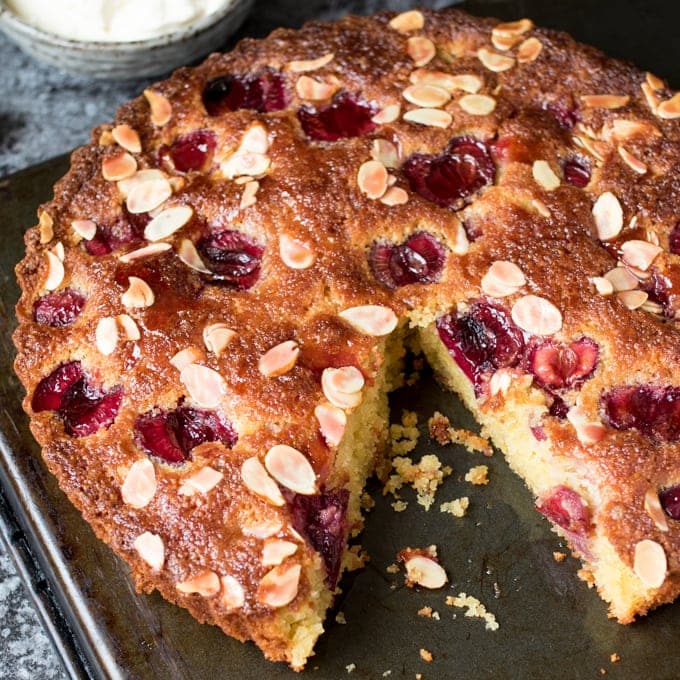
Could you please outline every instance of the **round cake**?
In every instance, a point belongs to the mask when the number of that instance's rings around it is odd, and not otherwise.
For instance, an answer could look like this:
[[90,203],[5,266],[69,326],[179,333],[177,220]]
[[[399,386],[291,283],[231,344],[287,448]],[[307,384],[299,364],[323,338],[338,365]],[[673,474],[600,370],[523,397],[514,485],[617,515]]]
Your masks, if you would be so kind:
[[[527,484],[540,510],[583,562],[582,576],[597,586],[612,615],[625,624],[680,592],[680,227],[680,98],[661,80],[524,19],[505,24],[455,11],[422,11],[308,24],[300,30],[277,30],[264,40],[244,40],[229,54],[214,54],[198,67],[181,69],[120,109],[114,122],[95,129],[91,144],[74,152],[70,169],[26,236],[26,256],[16,269],[23,293],[17,307],[16,370],[27,391],[24,405],[48,467],[99,537],[128,563],[138,590],[159,593],[239,640],[253,639],[268,658],[302,669],[321,631],[341,573],[360,561],[347,542],[362,529],[361,496],[366,479],[381,467],[388,423],[387,393],[401,382],[405,347],[423,351],[441,381],[458,393]],[[405,551],[408,578],[425,587],[442,586],[446,576],[431,552]]]

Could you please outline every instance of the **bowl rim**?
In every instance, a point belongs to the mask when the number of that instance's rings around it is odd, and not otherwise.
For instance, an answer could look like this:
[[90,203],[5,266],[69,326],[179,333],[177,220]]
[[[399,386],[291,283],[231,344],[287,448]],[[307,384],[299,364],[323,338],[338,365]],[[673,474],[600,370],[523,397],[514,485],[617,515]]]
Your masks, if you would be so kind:
[[66,38],[55,33],[39,28],[19,17],[4,1],[0,0],[0,25],[4,23],[27,37],[48,42],[56,46],[73,49],[95,48],[99,50],[107,50],[134,52],[142,49],[150,49],[166,46],[176,41],[191,38],[209,29],[243,4],[247,4],[248,0],[228,0],[225,6],[185,26],[152,38],[130,41],[91,41]]

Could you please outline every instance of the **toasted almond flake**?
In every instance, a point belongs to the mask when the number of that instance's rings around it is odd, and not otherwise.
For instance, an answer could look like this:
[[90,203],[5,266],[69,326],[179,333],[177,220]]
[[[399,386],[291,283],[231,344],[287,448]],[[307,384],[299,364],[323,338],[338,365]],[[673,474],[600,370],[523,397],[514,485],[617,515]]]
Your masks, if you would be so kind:
[[397,146],[391,142],[385,139],[374,139],[371,150],[371,156],[374,160],[379,162],[388,168],[397,168],[399,165],[399,152]]
[[52,239],[54,234],[53,229],[53,219],[46,211],[42,211],[39,216],[39,224],[40,244],[48,244]]
[[517,56],[517,61],[520,63],[529,63],[535,61],[540,54],[543,48],[543,44],[536,37],[532,37],[522,42],[518,49]]
[[558,332],[562,327],[562,314],[552,303],[544,298],[534,295],[527,295],[520,298],[514,303],[511,313],[513,321],[522,329],[532,334],[544,336],[551,335]]
[[170,236],[186,224],[192,218],[194,210],[189,206],[185,205],[179,205],[167,208],[158,213],[146,226],[144,232],[144,237],[150,241],[158,241]]
[[133,276],[128,278],[129,284],[127,291],[122,295],[121,300],[122,304],[127,308],[145,308],[150,306],[154,303],[155,299],[154,293],[146,282],[140,278]]
[[188,496],[192,496],[196,493],[206,494],[210,491],[223,479],[224,475],[220,472],[209,466],[205,466],[189,477],[182,484],[179,489],[179,494]]
[[238,151],[240,153],[266,154],[269,149],[269,140],[267,128],[261,122],[255,122],[248,128],[241,139]]
[[229,610],[233,610],[241,608],[245,602],[245,591],[243,587],[236,578],[230,575],[226,575],[220,578],[221,586],[221,593],[220,602]]
[[590,421],[580,407],[574,405],[567,413],[567,419],[572,425],[576,432],[577,438],[582,445],[586,446],[590,446],[601,440],[606,435],[606,428],[600,421]]
[[517,292],[520,288],[526,284],[526,279],[521,269],[513,263],[508,261],[494,261],[488,271],[482,279],[481,284],[482,291],[486,294],[497,298],[509,296]]
[[483,84],[482,78],[475,74],[459,74],[455,75],[440,71],[435,71],[424,69],[416,69],[410,74],[409,79],[412,84],[417,85],[430,85],[438,87],[452,94],[457,91],[460,90],[470,93],[477,93]]
[[299,582],[301,571],[301,566],[296,564],[292,566],[286,567],[282,565],[275,567],[264,576],[259,585],[257,593],[257,598],[260,603],[273,608],[279,608],[285,606],[294,600],[298,592]]
[[419,10],[410,10],[397,15],[389,22],[389,26],[400,33],[407,33],[411,31],[423,29],[424,25],[424,16]]
[[613,109],[617,109],[627,105],[630,99],[629,95],[597,94],[591,95],[584,95],[580,98],[584,106],[592,108]]
[[115,127],[110,131],[113,138],[118,144],[119,146],[132,153],[140,153],[142,149],[141,142],[139,135],[133,128],[126,124],[122,124]]
[[450,101],[451,97],[450,93],[446,90],[435,85],[427,84],[409,85],[402,93],[403,97],[409,102],[417,106],[425,108],[438,108],[443,106]]
[[661,587],[665,580],[667,569],[667,560],[666,555],[662,546],[656,542],[648,539],[644,539],[636,544],[634,556],[634,572],[646,587],[655,589]]
[[448,128],[451,124],[453,120],[452,116],[448,112],[437,109],[427,108],[421,108],[408,111],[404,113],[403,118],[405,121],[431,127]]
[[116,317],[116,320],[120,328],[121,328],[126,339],[132,341],[136,341],[140,339],[141,335],[138,327],[135,321],[127,314],[121,314]]
[[284,505],[285,501],[276,482],[271,478],[262,464],[257,457],[251,457],[243,462],[241,469],[241,476],[244,484],[250,491],[263,498],[271,504],[279,507]]
[[62,242],[57,242],[52,248],[51,250],[62,263],[64,262],[65,258],[65,249]]
[[105,129],[101,134],[98,142],[100,146],[108,146],[112,145],[115,141],[110,131]]
[[279,238],[279,250],[280,256],[285,265],[293,269],[300,270],[307,269],[313,265],[316,259],[316,256],[311,246],[307,243],[285,234],[281,234]]
[[[270,520],[265,520],[252,524],[242,525],[241,529],[244,535],[264,540],[273,536],[280,532],[283,526],[282,522],[278,519],[274,519]],[[278,492],[278,486],[269,478],[269,479]],[[263,467],[260,465],[265,475],[267,474]]]
[[656,115],[658,107],[660,103],[660,99],[656,94],[653,88],[646,82],[641,84],[641,89],[649,107],[652,112]]
[[265,466],[269,474],[280,484],[299,494],[310,495],[317,493],[316,480],[316,473],[304,454],[292,447],[285,445],[274,445],[267,453],[265,457]]
[[603,162],[607,149],[605,144],[592,139],[584,135],[573,135],[572,139],[576,145],[581,147],[593,156],[598,161]]
[[604,126],[600,135],[604,141],[611,142],[614,140],[623,141],[635,136],[642,135],[647,135],[660,136],[660,131],[653,125],[647,122],[617,118]]
[[650,72],[645,73],[647,84],[654,90],[661,90],[665,88],[665,84],[663,80]]
[[167,180],[167,178],[163,172],[157,169],[145,169],[137,171],[132,177],[117,182],[117,188],[123,197],[127,197],[131,191],[135,186],[149,182],[159,182],[163,180]]
[[111,317],[103,317],[98,321],[95,332],[95,343],[99,352],[105,356],[112,354],[115,350],[118,342],[118,326],[115,318]]
[[640,308],[648,313],[663,317],[664,310],[663,306],[648,299]]
[[147,506],[151,501],[155,495],[157,486],[154,465],[148,458],[144,458],[135,462],[131,467],[126,476],[121,489],[122,498],[124,503],[134,508],[139,509]]
[[269,156],[263,154],[248,152],[238,152],[233,154],[225,161],[221,163],[220,168],[224,176],[229,179],[234,179],[241,176],[254,177],[258,177],[264,175],[270,167],[271,163]]
[[614,287],[611,281],[606,278],[602,277],[593,277],[591,281],[595,287],[598,294],[605,296],[612,295],[614,291]]
[[401,106],[398,104],[393,104],[385,107],[372,117],[371,121],[379,125],[386,124],[396,121],[399,117],[401,110]]
[[262,552],[262,566],[276,566],[281,564],[288,557],[292,556],[296,552],[298,547],[296,543],[280,539],[272,539],[265,542]]
[[363,376],[359,370],[353,366],[347,366],[340,368],[328,368],[324,369],[321,380],[323,393],[327,400],[332,404],[340,408],[346,409],[350,409],[354,408],[360,404],[362,400],[362,396],[361,391],[364,385],[364,380]]
[[334,95],[339,88],[339,83],[322,82],[309,76],[303,75],[296,81],[296,90],[297,94],[301,99],[315,101],[320,101],[328,99]]
[[500,35],[509,36],[521,35],[533,29],[534,24],[529,18],[523,18],[518,20],[510,22],[505,22],[497,24],[492,31],[493,32]]
[[287,66],[289,70],[298,73],[302,73],[317,70],[327,65],[333,60],[335,55],[331,52],[315,59],[307,60],[295,60],[288,63]]
[[437,589],[443,587],[446,583],[448,579],[446,573],[441,565],[431,558],[423,555],[415,555],[407,560],[404,565],[407,573],[407,580],[411,583],[416,584],[429,589]]
[[647,165],[641,161],[628,151],[620,144],[617,148],[618,153],[627,165],[635,172],[642,175],[647,172]]
[[345,412],[340,408],[331,404],[320,404],[315,407],[314,412],[318,422],[321,433],[329,447],[337,447],[341,442],[346,426],[347,418]]
[[506,35],[492,30],[491,41],[494,48],[503,51],[507,51],[523,40],[521,35]]
[[380,199],[380,202],[390,207],[398,205],[402,205],[408,202],[408,193],[403,189],[399,187],[390,187]]
[[659,104],[656,110],[656,114],[663,119],[675,119],[680,117],[680,93],[676,93],[671,99],[663,101]]
[[547,219],[551,218],[551,212],[542,200],[535,198],[531,200],[531,204],[538,214]]
[[533,162],[532,172],[534,180],[547,191],[552,191],[560,186],[560,179],[545,160],[538,160]]
[[164,544],[160,536],[147,531],[139,535],[134,541],[133,546],[140,557],[146,563],[155,571],[161,571],[165,560],[165,551]]
[[139,259],[141,259],[157,255],[167,251],[172,247],[170,243],[162,242],[164,243],[154,243],[129,252],[118,257],[119,261],[123,263],[129,263]]
[[624,242],[621,246],[621,250],[624,262],[643,271],[647,271],[657,257],[663,252],[662,248],[647,241],[634,239]]
[[462,222],[458,221],[456,225],[456,240],[452,247],[452,252],[457,255],[464,255],[469,251],[470,243],[466,232]]
[[180,372],[186,367],[204,359],[203,353],[198,347],[190,346],[179,351],[170,358],[169,363],[175,367]]
[[437,52],[434,44],[430,39],[420,36],[415,36],[408,39],[407,44],[407,52],[408,54],[414,62],[415,66],[420,67],[424,66],[432,60]]
[[640,307],[648,301],[648,293],[640,290],[632,290],[628,291],[617,292],[617,296],[622,303],[630,310],[634,310]]
[[484,66],[484,67],[493,72],[503,72],[512,68],[515,64],[515,59],[506,55],[496,53],[482,46],[477,52],[477,57]]
[[84,240],[91,240],[95,236],[97,228],[96,224],[90,220],[75,220],[71,222],[71,226],[74,232]]
[[53,251],[46,251],[47,265],[47,277],[44,285],[47,290],[54,290],[59,287],[63,280],[65,275],[65,271],[64,266],[60,258]]
[[384,336],[390,334],[396,327],[398,322],[398,318],[392,309],[388,307],[379,305],[365,305],[348,308],[339,313],[339,317],[343,319],[359,332],[368,335],[378,337]]
[[172,107],[168,99],[163,95],[151,89],[146,89],[143,93],[149,104],[150,108],[150,116],[152,124],[159,127],[164,126],[170,119],[172,115]]
[[621,205],[617,197],[612,193],[608,191],[600,195],[593,206],[592,213],[594,217],[599,240],[606,241],[613,239],[620,233],[623,226],[623,213]]
[[258,181],[252,180],[245,183],[243,193],[240,202],[240,209],[242,210],[253,205],[257,202],[257,195],[260,185]]
[[633,290],[637,288],[639,284],[637,278],[630,273],[627,269],[621,267],[617,267],[604,274],[604,279],[608,281],[612,286],[614,292],[619,292]]
[[134,214],[149,212],[157,208],[165,202],[172,194],[172,189],[167,179],[164,177],[161,179],[154,179],[137,183],[133,185],[128,194],[126,200],[127,209]]
[[180,373],[180,379],[187,389],[191,397],[197,404],[206,408],[216,408],[221,402],[223,397],[226,392],[226,384],[223,377],[216,371],[208,367],[198,364],[190,364],[182,369]]
[[358,189],[370,199],[374,200],[380,198],[385,192],[387,188],[388,173],[384,165],[378,161],[372,160],[363,163],[360,167],[357,176]]
[[223,323],[216,323],[204,327],[202,335],[204,343],[209,352],[213,352],[218,358],[221,355],[231,341],[236,336],[236,332]]
[[267,377],[278,377],[288,372],[295,366],[300,350],[296,342],[291,340],[280,343],[273,347],[264,354],[263,354],[258,363],[258,368],[261,374]]
[[197,594],[206,597],[211,597],[220,592],[220,580],[217,574],[210,570],[206,570],[176,584],[176,589],[180,592],[186,594]]
[[476,115],[483,116],[492,113],[496,107],[496,100],[492,97],[487,95],[473,94],[467,94],[460,98],[458,101],[459,106],[467,113],[471,115]]
[[645,510],[651,518],[658,529],[663,532],[668,532],[669,528],[666,514],[661,505],[657,489],[653,487],[649,487],[646,492],[644,499],[644,506]]
[[186,265],[193,269],[202,273],[210,273],[210,271],[203,262],[193,242],[188,239],[183,239],[180,244],[177,253],[180,260]]
[[489,390],[491,395],[494,396],[498,394],[506,395],[512,383],[514,375],[510,369],[502,368],[495,371],[492,375],[489,381]]
[[110,157],[104,160],[102,164],[102,174],[105,180],[110,181],[119,181],[127,179],[133,176],[137,170],[137,162],[135,158],[126,151],[114,157]]

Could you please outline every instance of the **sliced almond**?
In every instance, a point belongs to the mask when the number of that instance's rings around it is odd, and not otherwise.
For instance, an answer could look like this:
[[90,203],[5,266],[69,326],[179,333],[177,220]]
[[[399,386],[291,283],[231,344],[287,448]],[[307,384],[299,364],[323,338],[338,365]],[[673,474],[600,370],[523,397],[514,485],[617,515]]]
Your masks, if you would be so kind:
[[129,286],[126,292],[122,295],[121,300],[122,304],[127,308],[145,308],[153,305],[155,298],[154,293],[146,282],[140,278],[132,276],[128,278]]
[[273,505],[279,507],[285,505],[285,501],[277,484],[269,475],[264,467],[257,457],[251,457],[243,462],[241,469],[241,475],[244,485],[252,492],[261,497]]
[[65,257],[65,250],[64,246],[62,242],[58,242],[51,248],[51,253],[52,251],[63,264]]
[[163,95],[151,89],[146,89],[143,93],[149,104],[150,108],[150,117],[152,122],[155,126],[162,127],[169,121],[172,115],[172,107],[168,99]]
[[119,261],[123,263],[129,263],[139,259],[155,256],[167,251],[172,247],[170,243],[163,242],[161,243],[154,243],[129,252],[118,257]]
[[388,206],[393,206],[406,204],[409,198],[408,193],[403,189],[399,187],[390,187],[380,199],[380,202]]
[[226,384],[223,377],[216,371],[208,367],[198,364],[192,364],[183,368],[180,373],[180,379],[187,389],[191,397],[197,404],[206,408],[216,408],[221,402],[226,391]]
[[618,153],[627,165],[635,172],[641,175],[645,174],[647,171],[647,165],[641,161],[628,151],[620,144],[617,148]]
[[281,565],[274,568],[264,576],[258,587],[257,598],[260,603],[272,608],[279,608],[285,606],[294,600],[298,591],[301,568],[300,564],[287,567]]
[[629,310],[633,310],[637,309],[646,303],[648,299],[648,293],[640,290],[631,290],[629,291],[624,291],[616,293],[618,298]]
[[115,350],[118,342],[118,326],[115,318],[111,317],[103,317],[98,321],[95,332],[95,343],[99,352],[105,356],[112,354]]
[[603,277],[593,277],[591,281],[595,287],[597,293],[603,296],[607,296],[612,295],[614,291],[614,287],[612,283],[607,279]]
[[[263,540],[274,536],[280,532],[283,526],[282,522],[278,519],[268,519],[250,524],[242,524],[241,528],[244,535],[249,536]],[[269,478],[269,479],[278,492],[278,486]],[[268,477],[266,470],[260,465],[261,468],[264,473]]]
[[575,144],[583,149],[593,156],[597,161],[602,162],[608,149],[604,143],[594,140],[584,135],[573,135],[572,139]]
[[197,493],[205,494],[210,491],[223,479],[224,475],[210,466],[205,466],[184,480],[178,491],[181,495],[191,496]]
[[316,259],[314,251],[309,244],[285,234],[281,234],[279,238],[279,250],[280,256],[285,265],[293,269],[302,270],[307,269],[313,265]]
[[75,220],[71,222],[71,226],[74,232],[84,240],[91,240],[95,236],[97,229],[96,224],[90,220]]
[[419,585],[428,589],[437,589],[443,587],[446,583],[448,579],[445,571],[441,565],[432,558],[422,555],[415,555],[406,561],[404,565],[406,570],[408,582]]
[[407,33],[416,30],[421,30],[424,26],[424,16],[419,10],[410,10],[397,15],[389,22],[389,26],[400,33]]
[[661,102],[656,109],[656,114],[663,119],[675,119],[680,117],[680,93],[676,93],[671,99]]
[[47,275],[44,286],[48,290],[54,290],[60,286],[65,276],[65,269],[62,261],[53,251],[46,251],[47,265]]
[[287,66],[289,70],[298,73],[302,73],[317,70],[329,64],[334,58],[334,53],[331,52],[315,59],[307,60],[295,60],[288,63]]
[[102,174],[105,180],[110,181],[118,181],[130,178],[134,175],[137,170],[137,161],[131,154],[124,152],[114,157],[110,157],[104,160],[102,164]]
[[223,175],[228,179],[234,179],[238,177],[259,177],[264,175],[269,170],[271,163],[271,159],[267,155],[258,153],[246,152],[238,152],[233,154],[226,160],[220,164],[220,168]]
[[158,213],[147,225],[144,231],[144,237],[150,241],[158,241],[170,236],[189,222],[194,213],[193,209],[189,206],[185,205],[179,205],[167,208]]
[[135,321],[128,314],[121,314],[116,317],[116,320],[120,328],[121,328],[126,339],[132,341],[136,341],[140,339],[141,335],[138,327]]
[[260,122],[256,122],[249,126],[241,139],[238,151],[242,153],[266,154],[269,149],[269,138],[267,128]]
[[510,22],[505,22],[497,24],[491,31],[499,35],[512,36],[521,35],[533,29],[534,24],[530,19],[522,18],[522,19]]
[[262,562],[263,566],[273,566],[280,565],[288,557],[292,556],[297,551],[298,545],[295,543],[281,539],[271,539],[265,542],[262,552]]
[[466,231],[461,221],[457,221],[456,226],[456,240],[452,247],[452,252],[457,255],[464,255],[469,251],[470,243]]
[[331,404],[318,404],[314,412],[318,422],[321,433],[329,447],[337,447],[341,441],[346,427],[347,417],[344,411],[340,408]]
[[117,188],[123,197],[127,197],[133,188],[139,184],[142,184],[148,182],[159,182],[167,179],[166,175],[160,170],[156,169],[144,169],[138,171],[131,177],[117,182]]
[[422,125],[441,128],[448,128],[451,124],[453,120],[452,116],[447,112],[442,110],[429,108],[421,108],[417,109],[413,109],[404,113],[403,118],[405,121]]
[[532,207],[535,209],[537,213],[546,219],[548,219],[551,217],[551,213],[549,209],[544,202],[537,198],[532,198],[531,203]]
[[492,45],[497,49],[503,51],[507,51],[523,40],[521,35],[506,35],[492,31],[491,40]]
[[538,160],[533,162],[532,173],[535,181],[547,191],[552,191],[560,186],[560,179],[547,162],[543,160]]
[[487,295],[497,298],[505,297],[516,293],[520,288],[526,284],[526,279],[521,269],[513,263],[508,261],[494,261],[488,271],[482,279],[481,284],[482,291]]
[[38,224],[40,236],[39,244],[48,244],[52,239],[54,234],[53,227],[53,219],[46,211],[42,211],[39,216],[39,224]]
[[512,320],[523,330],[534,335],[548,336],[558,332],[562,327],[562,314],[552,303],[544,298],[534,295],[527,295],[518,299],[514,304],[511,311]]
[[665,84],[663,80],[650,72],[645,72],[646,80],[650,87],[654,90],[662,90],[665,88]]
[[434,44],[430,39],[420,36],[415,36],[408,39],[407,44],[407,52],[408,54],[414,62],[415,66],[420,67],[424,66],[432,60],[437,52]]
[[520,63],[530,63],[536,60],[540,54],[543,48],[543,43],[535,37],[531,37],[522,42],[517,51],[517,61]]
[[176,584],[176,589],[180,592],[186,594],[197,594],[206,597],[211,597],[220,592],[220,580],[217,574],[210,570],[206,570],[183,581]]
[[198,347],[190,346],[179,351],[170,358],[169,362],[180,372],[186,367],[204,359],[203,353]]
[[624,242],[621,246],[621,250],[624,262],[643,271],[647,271],[654,261],[663,251],[661,247],[643,240],[631,240]]
[[204,327],[203,332],[203,340],[207,349],[218,357],[221,355],[231,341],[236,336],[236,332],[223,323],[215,323]]
[[172,194],[172,188],[166,177],[134,183],[126,198],[126,206],[130,213],[137,214],[148,212],[154,210],[164,203]]
[[459,106],[468,114],[482,116],[492,113],[496,107],[496,100],[492,97],[487,95],[473,94],[467,94],[460,98],[458,101]]
[[645,135],[650,136],[659,137],[661,134],[657,127],[648,122],[629,120],[617,118],[604,126],[601,135],[603,140],[609,142],[613,140],[623,141],[632,137]]
[[155,571],[161,571],[165,560],[165,551],[164,544],[160,536],[149,532],[144,532],[135,539],[133,546],[140,557],[145,562]]
[[619,292],[637,289],[639,282],[636,277],[631,274],[628,270],[622,267],[617,267],[604,274],[604,279],[608,281],[612,286],[614,292]]
[[660,100],[653,88],[646,82],[641,84],[641,89],[648,105],[651,111],[656,115]]
[[582,445],[586,446],[590,446],[601,440],[606,435],[606,428],[600,421],[590,421],[580,407],[574,405],[567,413],[567,419],[572,425],[576,432],[577,438]]
[[260,185],[258,181],[252,180],[245,183],[239,206],[241,210],[242,210],[253,205],[257,202],[257,195]]
[[661,505],[657,488],[651,487],[647,489],[644,498],[644,506],[645,510],[651,518],[658,529],[663,532],[668,532],[669,528],[666,514]]
[[595,221],[598,238],[603,241],[608,241],[618,236],[622,229],[623,225],[623,213],[621,205],[617,197],[612,193],[608,191],[600,195],[593,206],[592,213]]
[[339,88],[339,83],[322,82],[309,76],[303,75],[297,81],[295,86],[298,97],[305,100],[320,101],[328,99],[335,94]]
[[126,476],[121,489],[122,498],[124,503],[134,508],[139,509],[147,506],[151,501],[156,493],[157,485],[154,465],[149,459],[145,458],[135,462],[131,467]]
[[188,239],[183,239],[180,243],[177,253],[180,260],[186,265],[193,269],[202,273],[211,273],[209,269],[205,266],[193,242]]
[[221,593],[220,602],[229,610],[233,610],[241,608],[245,602],[245,590],[235,577],[230,575],[226,575],[220,578],[221,586]]
[[398,319],[393,310],[388,307],[377,305],[365,305],[348,308],[339,313],[339,317],[347,322],[358,331],[367,335],[378,337],[384,336],[389,334],[397,327]]
[[662,546],[656,542],[648,539],[644,539],[636,544],[634,556],[634,572],[646,587],[654,589],[661,587],[665,581],[667,570],[667,560],[665,552]]
[[370,199],[374,200],[380,198],[385,192],[387,188],[388,173],[384,165],[378,161],[372,160],[363,163],[360,167],[357,176],[357,184],[361,192],[365,194]]
[[280,484],[299,494],[310,495],[317,493],[316,480],[316,473],[304,454],[292,447],[285,445],[274,445],[267,453],[265,457],[265,466],[270,475]]
[[492,375],[489,381],[489,390],[491,395],[494,396],[498,394],[505,396],[510,388],[514,377],[514,372],[510,369],[502,368],[495,371]]
[[483,84],[482,78],[475,74],[459,74],[455,75],[440,71],[435,71],[423,69],[416,69],[410,74],[409,79],[411,83],[415,85],[422,84],[435,86],[445,90],[451,94],[459,90],[471,93],[477,93]]
[[425,108],[438,108],[443,106],[450,101],[451,97],[450,93],[446,90],[440,87],[429,84],[420,84],[416,85],[412,85],[404,89],[402,93],[403,97],[409,102],[417,106]]
[[515,59],[506,55],[496,53],[482,46],[477,52],[477,56],[481,63],[489,70],[493,72],[503,72],[512,68],[515,64]]
[[385,107],[372,117],[371,121],[379,125],[383,124],[387,124],[395,121],[399,118],[401,107],[399,104],[393,104]]
[[375,160],[381,163],[388,168],[397,168],[399,165],[399,152],[397,146],[388,140],[384,139],[374,139],[371,150],[371,157]]
[[362,391],[364,384],[364,379],[362,374],[355,366],[346,366],[341,368],[328,368],[324,369],[321,380],[323,393],[330,403],[340,408],[346,409],[350,409],[354,408],[360,404],[362,400]]
[[131,153],[140,153],[142,149],[141,142],[139,135],[133,128],[126,124],[121,124],[114,127],[111,131],[111,135],[117,144]]
[[296,365],[300,350],[297,343],[293,340],[289,340],[281,343],[273,347],[264,354],[259,360],[258,367],[260,373],[267,377],[278,377],[290,371]]
[[608,109],[617,109],[627,105],[630,100],[630,95],[594,94],[592,95],[583,95],[580,99],[585,107]]

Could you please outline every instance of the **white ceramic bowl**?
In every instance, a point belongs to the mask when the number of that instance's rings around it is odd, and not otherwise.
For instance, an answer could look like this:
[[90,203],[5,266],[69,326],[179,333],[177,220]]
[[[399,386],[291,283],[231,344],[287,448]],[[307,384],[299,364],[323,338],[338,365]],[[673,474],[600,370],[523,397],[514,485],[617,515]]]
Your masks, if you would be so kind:
[[238,29],[250,10],[254,0],[233,0],[226,7],[198,20],[192,24],[157,38],[130,42],[89,42],[63,38],[37,28],[20,19],[0,0],[0,29],[24,51],[39,60],[68,72],[103,79],[116,79],[143,78],[167,73],[177,67],[195,61],[225,44],[228,37]]

